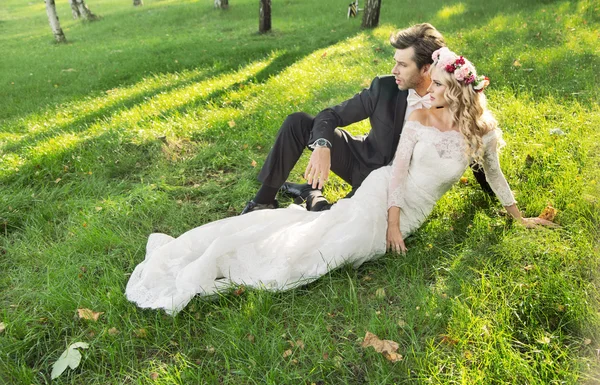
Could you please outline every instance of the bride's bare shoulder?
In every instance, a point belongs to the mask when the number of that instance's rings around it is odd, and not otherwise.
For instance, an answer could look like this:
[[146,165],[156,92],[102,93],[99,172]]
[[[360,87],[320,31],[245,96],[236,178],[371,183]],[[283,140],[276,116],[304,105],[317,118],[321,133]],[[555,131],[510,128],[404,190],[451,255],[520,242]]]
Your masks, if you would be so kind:
[[407,119],[407,121],[415,121],[420,123],[423,125],[428,125],[429,121],[430,111],[427,109],[416,109],[411,113]]

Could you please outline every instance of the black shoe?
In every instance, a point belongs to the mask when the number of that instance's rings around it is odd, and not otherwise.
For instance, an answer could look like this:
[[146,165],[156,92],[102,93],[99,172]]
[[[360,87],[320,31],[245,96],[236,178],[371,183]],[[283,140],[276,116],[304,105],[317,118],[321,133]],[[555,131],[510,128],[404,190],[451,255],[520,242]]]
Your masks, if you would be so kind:
[[284,182],[279,191],[284,194],[297,198],[299,197],[306,201],[311,192],[316,191],[322,191],[312,187],[312,185],[306,183],[304,184],[300,184],[288,182]]
[[241,215],[243,215],[251,212],[254,211],[266,209],[275,209],[279,207],[278,202],[279,201],[275,200],[271,203],[265,204],[258,204],[252,200],[247,203],[247,204],[240,214]]

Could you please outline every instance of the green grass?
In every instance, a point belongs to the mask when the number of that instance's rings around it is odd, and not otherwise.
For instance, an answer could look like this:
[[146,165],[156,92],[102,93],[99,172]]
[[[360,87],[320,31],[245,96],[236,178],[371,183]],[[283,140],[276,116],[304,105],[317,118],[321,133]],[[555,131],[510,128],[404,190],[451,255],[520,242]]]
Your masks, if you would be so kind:
[[[495,1],[485,5],[475,1],[383,2],[380,27],[372,31],[359,30],[360,20],[345,20],[346,1],[274,1],[272,34],[257,35],[257,3],[247,0],[234,0],[226,13],[212,9],[212,1],[147,1],[140,9],[123,0],[88,1],[89,8],[103,19],[92,24],[71,20],[67,1],[56,4],[69,45],[54,45],[42,3],[5,0],[0,6],[0,101],[0,319],[7,327],[0,335],[0,384],[47,384],[53,363],[68,345],[79,340],[90,343],[78,370],[69,370],[53,384],[317,383],[430,384],[600,384],[599,242],[600,127],[600,5],[593,1]],[[386,40],[392,30],[427,20],[443,31],[451,48],[471,59],[493,82],[486,94],[508,141],[501,157],[503,168],[522,210],[534,217],[549,203],[558,209],[559,230],[527,230],[509,221],[498,202],[489,200],[467,172],[468,184],[458,184],[441,200],[427,223],[408,240],[409,253],[404,257],[387,255],[356,270],[347,266],[303,288],[278,294],[249,290],[238,296],[233,293],[208,300],[197,298],[176,317],[137,308],[122,296],[128,275],[143,258],[146,236],[156,230],[177,236],[193,226],[237,214],[259,186],[255,179],[281,122],[290,113],[301,110],[312,113],[349,97],[366,85],[374,75],[390,72],[392,51]],[[393,364],[360,344],[367,330],[399,343],[404,360]],[[84,307],[104,312],[97,323],[78,319],[75,309]],[[327,193],[334,200],[349,189],[339,178],[333,178]],[[358,135],[369,130],[363,122],[349,128]],[[553,128],[561,128],[565,136],[550,135]],[[301,164],[292,177],[300,181]]]

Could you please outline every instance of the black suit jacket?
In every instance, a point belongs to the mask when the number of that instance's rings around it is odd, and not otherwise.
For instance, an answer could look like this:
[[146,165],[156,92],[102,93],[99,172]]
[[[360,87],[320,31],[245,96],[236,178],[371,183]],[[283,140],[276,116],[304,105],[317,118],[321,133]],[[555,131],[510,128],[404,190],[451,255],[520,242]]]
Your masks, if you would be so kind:
[[345,101],[340,104],[322,111],[315,117],[310,143],[319,138],[324,138],[332,142],[335,128],[344,127],[363,120],[369,118],[371,126],[370,132],[364,137],[359,137],[349,142],[350,150],[362,166],[372,170],[389,164],[393,159],[402,131],[407,104],[408,91],[399,90],[392,75],[375,77],[369,88],[363,90],[350,99]]

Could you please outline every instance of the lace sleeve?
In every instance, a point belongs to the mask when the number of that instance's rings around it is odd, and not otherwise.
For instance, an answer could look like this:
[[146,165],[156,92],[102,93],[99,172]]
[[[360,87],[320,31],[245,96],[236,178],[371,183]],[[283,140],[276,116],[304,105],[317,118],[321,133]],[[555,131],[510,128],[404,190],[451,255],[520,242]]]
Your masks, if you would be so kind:
[[501,130],[496,130],[496,131],[489,133],[484,136],[484,151],[483,166],[486,178],[492,189],[503,206],[509,206],[516,203],[514,196],[501,170],[498,155],[498,147],[503,145],[504,143],[501,137]]
[[391,176],[388,192],[388,208],[394,206],[399,207],[403,207],[404,203],[404,196],[406,180],[408,175],[408,170],[414,147],[417,141],[417,130],[413,121],[407,121],[404,127],[395,155],[392,165]]

